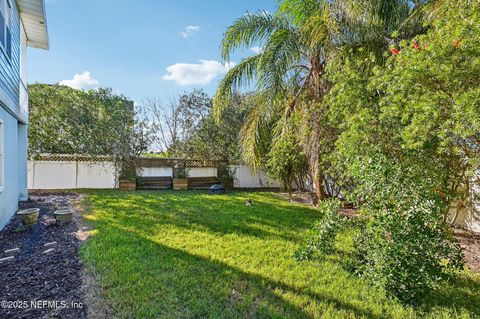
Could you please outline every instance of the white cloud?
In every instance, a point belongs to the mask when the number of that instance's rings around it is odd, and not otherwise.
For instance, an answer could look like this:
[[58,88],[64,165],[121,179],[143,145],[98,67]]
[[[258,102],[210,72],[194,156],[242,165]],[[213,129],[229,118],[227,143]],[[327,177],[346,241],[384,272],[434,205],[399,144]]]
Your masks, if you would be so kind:
[[230,62],[223,64],[214,60],[199,60],[199,63],[195,64],[183,63],[176,63],[166,68],[168,73],[162,77],[162,79],[175,82],[180,85],[207,85],[217,76],[225,73],[236,65],[234,62]]
[[258,54],[262,52],[263,48],[256,46],[252,47],[249,49],[256,54]]
[[184,31],[183,31],[179,34],[185,38],[191,36],[197,32],[199,32],[201,30],[200,26],[188,25],[190,26],[186,26]]
[[84,71],[83,73],[74,75],[73,79],[69,80],[63,80],[58,84],[63,85],[71,87],[77,89],[81,89],[85,90],[97,88],[99,84],[98,80],[92,77],[89,71]]

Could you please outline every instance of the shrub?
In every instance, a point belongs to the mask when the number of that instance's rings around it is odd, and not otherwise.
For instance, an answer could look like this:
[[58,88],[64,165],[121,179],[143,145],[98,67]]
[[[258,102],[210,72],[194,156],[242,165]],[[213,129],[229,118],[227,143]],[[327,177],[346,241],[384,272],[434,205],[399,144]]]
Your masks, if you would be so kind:
[[320,204],[319,209],[322,217],[310,231],[305,242],[300,249],[295,252],[294,257],[298,260],[307,260],[312,258],[316,252],[322,255],[326,255],[332,253],[334,249],[335,240],[338,233],[342,228],[344,224],[344,218],[340,214],[341,202],[337,199],[327,199]]
[[357,272],[374,284],[383,287],[388,294],[397,298],[403,303],[416,304],[432,290],[436,288],[437,284],[447,272],[462,267],[462,258],[460,246],[453,236],[448,225],[443,222],[443,211],[449,208],[442,197],[435,192],[428,177],[416,173],[420,170],[405,166],[382,157],[378,157],[368,162],[358,163],[355,177],[359,183],[356,193],[362,195],[361,211],[369,217],[356,242],[356,256],[358,264]]
[[302,150],[296,120],[291,120],[295,123],[282,123],[277,128],[277,136],[272,142],[271,148],[267,156],[267,160],[265,164],[265,168],[268,174],[274,178],[281,180],[290,197],[293,189],[293,183],[295,182],[300,189],[303,189],[306,177],[308,174],[308,164],[305,153]]

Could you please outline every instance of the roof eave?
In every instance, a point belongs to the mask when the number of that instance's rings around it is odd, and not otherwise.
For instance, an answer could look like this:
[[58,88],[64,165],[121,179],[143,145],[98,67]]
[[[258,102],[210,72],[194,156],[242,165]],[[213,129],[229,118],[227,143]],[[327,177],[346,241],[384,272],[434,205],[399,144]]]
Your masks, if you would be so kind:
[[27,45],[31,47],[49,50],[49,39],[45,6],[45,0],[16,0],[21,20],[23,24],[27,39]]

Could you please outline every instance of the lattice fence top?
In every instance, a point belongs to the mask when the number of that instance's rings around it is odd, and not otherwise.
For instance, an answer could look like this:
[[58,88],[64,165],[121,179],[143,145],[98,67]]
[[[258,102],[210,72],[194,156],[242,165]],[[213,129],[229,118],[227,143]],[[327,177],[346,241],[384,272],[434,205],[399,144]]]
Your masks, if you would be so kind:
[[39,154],[34,156],[33,160],[38,161],[70,161],[93,162],[107,162],[113,160],[113,156],[102,156],[98,155],[94,156],[93,155],[71,154]]
[[160,167],[164,166],[171,167],[175,167],[179,166],[191,168],[214,167],[224,166],[228,165],[228,161],[224,160],[204,160],[190,159],[168,158],[146,157],[142,157],[139,162],[139,166],[144,167]]
[[[150,157],[139,157],[139,167],[180,167],[196,168],[209,167],[225,167],[229,164],[227,160],[210,160],[188,159],[172,158]],[[113,161],[113,156],[95,156],[76,154],[39,154],[34,157],[34,160],[39,161],[71,161],[94,162],[98,162]]]

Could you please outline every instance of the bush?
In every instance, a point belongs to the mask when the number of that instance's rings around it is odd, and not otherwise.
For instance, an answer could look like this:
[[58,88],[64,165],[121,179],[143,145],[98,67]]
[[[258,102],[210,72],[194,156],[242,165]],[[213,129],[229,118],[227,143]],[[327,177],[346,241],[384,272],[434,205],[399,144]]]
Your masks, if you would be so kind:
[[294,256],[298,261],[311,259],[316,252],[322,255],[326,255],[332,253],[334,249],[335,240],[338,233],[342,228],[344,224],[344,218],[340,214],[341,202],[337,199],[327,199],[320,204],[319,209],[322,217],[310,231],[305,242],[300,249],[295,252]]
[[302,150],[299,138],[297,123],[283,123],[276,128],[279,132],[277,137],[272,142],[271,148],[267,156],[267,160],[265,164],[265,169],[270,176],[277,179],[282,180],[285,188],[288,192],[290,196],[293,190],[293,185],[294,181],[301,190],[304,186],[306,177],[308,174],[308,164],[305,153]]
[[437,284],[447,272],[462,267],[462,258],[460,246],[453,236],[448,225],[443,222],[443,211],[449,207],[431,186],[428,177],[415,174],[420,171],[380,157],[357,165],[356,180],[360,181],[357,191],[364,201],[360,206],[363,213],[367,214],[368,220],[357,239],[356,254],[358,265],[357,272],[374,284],[383,287],[388,294],[397,298],[403,303],[416,304],[432,290],[436,288]]

